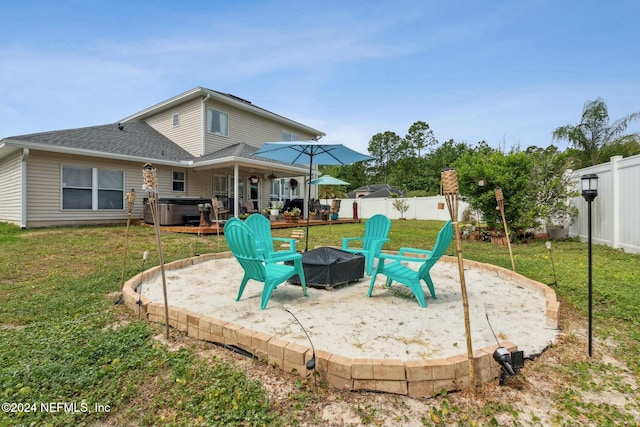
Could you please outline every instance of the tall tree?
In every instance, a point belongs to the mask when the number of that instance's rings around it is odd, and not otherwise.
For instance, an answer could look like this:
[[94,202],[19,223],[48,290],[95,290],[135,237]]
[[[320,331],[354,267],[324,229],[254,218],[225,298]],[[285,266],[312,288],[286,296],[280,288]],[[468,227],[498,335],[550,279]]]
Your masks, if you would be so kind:
[[585,166],[594,165],[607,160],[603,155],[612,153],[610,148],[617,147],[621,148],[628,147],[637,147],[640,137],[639,133],[624,134],[630,121],[640,118],[640,112],[634,112],[610,124],[607,106],[600,97],[593,101],[587,101],[584,105],[581,122],[575,126],[570,124],[557,128],[553,133],[553,139],[558,140],[568,140],[579,155]]
[[465,152],[472,150],[470,146],[463,142],[455,142],[452,138],[442,144],[425,157],[423,164],[423,172],[425,175],[425,185],[424,189],[428,195],[434,195],[441,194],[441,171],[453,163],[457,159],[464,155]]
[[348,192],[360,187],[370,184],[367,174],[367,162],[358,162],[347,165],[319,165],[319,170],[323,175],[327,174],[347,182],[350,184],[344,188],[347,193]]
[[383,182],[387,182],[392,166],[399,157],[402,140],[396,133],[389,131],[374,135],[369,142],[368,149],[369,154],[374,158],[372,167],[374,179]]
[[428,151],[437,144],[437,141],[432,130],[426,122],[420,121],[415,121],[410,127],[405,137],[405,141],[408,151],[412,157],[422,157],[424,150]]

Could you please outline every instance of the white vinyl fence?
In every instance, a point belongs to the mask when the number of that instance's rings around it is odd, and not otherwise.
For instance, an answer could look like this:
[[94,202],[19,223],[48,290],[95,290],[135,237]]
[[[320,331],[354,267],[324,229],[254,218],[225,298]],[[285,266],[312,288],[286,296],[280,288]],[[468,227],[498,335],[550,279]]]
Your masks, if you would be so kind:
[[[575,171],[578,177],[587,174],[598,174],[598,195],[592,203],[592,238],[594,243],[603,244],[632,253],[640,253],[640,155],[625,158],[618,156],[612,157],[609,162]],[[393,207],[394,198],[361,198],[359,199],[342,199],[339,214],[342,218],[352,218],[355,202],[359,218],[366,219],[380,212],[392,219],[400,219],[400,212]],[[449,215],[444,196],[404,198],[410,206],[403,216],[407,219],[432,220],[449,220]],[[570,235],[586,242],[588,235],[588,206],[582,195],[572,201],[579,211],[576,221],[570,228]],[[468,206],[466,202],[460,201],[459,210],[460,218]],[[330,205],[331,201],[321,200],[322,204]],[[438,209],[438,203],[444,203],[444,209]],[[580,182],[576,182],[579,191]]]
[[[362,219],[366,219],[371,217],[376,214],[383,214],[392,219],[400,219],[400,212],[393,207],[393,201],[399,198],[360,198],[358,199],[341,199],[339,217],[346,218],[352,218],[354,210],[354,202],[356,204],[355,209],[357,209],[358,217]],[[445,221],[450,219],[444,196],[433,196],[431,197],[417,197],[403,198],[407,201],[409,208],[404,214],[404,218],[408,219],[429,220],[440,220]],[[461,219],[463,213],[468,207],[468,203],[460,200],[458,209],[459,219]],[[321,204],[331,205],[331,200],[321,200]],[[443,205],[443,209],[438,209],[439,202]]]
[[[576,171],[579,177],[586,174],[596,174],[598,178],[598,195],[592,203],[592,238],[594,243],[604,244],[616,248],[620,248],[629,253],[640,253],[640,155],[625,158],[618,156],[612,157],[609,162]],[[575,224],[570,227],[570,235],[579,237],[581,241],[586,241],[588,237],[588,206],[583,197],[579,196],[572,201],[580,210]]]

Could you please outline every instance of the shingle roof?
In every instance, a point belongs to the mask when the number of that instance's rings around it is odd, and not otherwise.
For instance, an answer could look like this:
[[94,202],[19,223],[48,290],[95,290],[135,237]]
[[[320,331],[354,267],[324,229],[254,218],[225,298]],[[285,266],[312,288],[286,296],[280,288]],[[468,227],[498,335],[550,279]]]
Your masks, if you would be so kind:
[[48,146],[91,151],[108,154],[138,157],[142,159],[162,159],[170,161],[186,161],[196,159],[192,155],[144,122],[129,122],[121,125],[117,124],[112,124],[89,127],[16,136],[7,138],[13,141],[42,144]]
[[364,196],[360,196],[363,198],[370,198],[389,197],[393,194],[397,195],[404,196],[404,192],[396,187],[392,186],[388,184],[374,184],[357,188],[357,189],[347,194],[349,198],[354,198],[357,192],[369,191],[370,193]]
[[[290,164],[276,160],[259,156],[255,156],[251,155],[259,148],[243,143],[237,143],[212,153],[199,157],[194,160],[194,163],[204,162],[219,159],[230,157],[233,157],[249,159],[272,163],[285,166],[292,166]],[[307,166],[305,165],[296,165],[299,166]]]
[[218,159],[228,157],[232,157],[255,158],[251,154],[259,149],[244,143],[238,143],[224,148],[215,152],[199,157],[196,161],[205,161]]

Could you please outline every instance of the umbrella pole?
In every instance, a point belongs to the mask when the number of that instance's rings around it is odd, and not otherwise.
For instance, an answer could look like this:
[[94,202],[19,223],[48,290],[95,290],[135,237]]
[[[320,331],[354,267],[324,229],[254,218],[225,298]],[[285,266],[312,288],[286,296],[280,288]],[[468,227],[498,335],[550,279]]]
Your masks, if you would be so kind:
[[475,373],[470,322],[469,307],[464,270],[462,251],[458,226],[458,215],[459,195],[456,170],[450,169],[446,169],[441,173],[445,198],[453,225],[460,280],[464,314],[464,319],[466,334],[467,353],[468,361],[470,386],[473,393],[475,393]]
[[308,194],[306,214],[306,220],[305,243],[305,253],[308,249],[309,231],[309,220],[310,222],[309,213],[309,208],[311,192],[312,167],[313,161],[313,156],[311,153],[310,157],[309,178],[308,185]]

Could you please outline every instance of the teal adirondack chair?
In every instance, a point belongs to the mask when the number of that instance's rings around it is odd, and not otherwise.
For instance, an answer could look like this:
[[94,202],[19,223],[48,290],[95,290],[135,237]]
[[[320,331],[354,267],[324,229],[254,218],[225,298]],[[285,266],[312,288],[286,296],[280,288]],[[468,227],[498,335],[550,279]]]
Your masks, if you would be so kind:
[[[261,214],[256,213],[250,215],[244,222],[251,230],[255,236],[258,252],[266,258],[282,260],[284,258],[289,259],[288,257],[297,252],[295,239],[289,238],[283,238],[273,237],[271,231],[271,222]],[[279,241],[289,243],[289,249],[281,251],[275,250],[274,241]]]
[[[413,248],[400,248],[398,255],[384,254],[380,254],[376,270],[371,279],[367,297],[371,297],[376,277],[379,273],[388,277],[386,284],[389,288],[394,280],[409,287],[417,299],[420,306],[426,307],[425,299],[423,290],[421,286],[421,280],[426,283],[432,298],[437,299],[435,292],[433,282],[430,276],[430,270],[442,256],[449,246],[453,236],[453,226],[450,219],[441,229],[438,234],[434,247],[431,251]],[[403,262],[412,262],[421,263],[419,269],[415,270],[403,264]],[[416,257],[406,256],[405,253],[412,253],[426,255],[426,257]],[[392,260],[387,264],[385,260]]]
[[[391,222],[385,215],[377,214],[367,220],[365,224],[365,232],[363,237],[342,238],[342,250],[354,253],[362,253],[365,257],[365,265],[367,275],[371,275],[373,268],[373,261],[380,253],[385,242],[389,241],[388,234],[390,230]],[[361,248],[349,247],[349,244],[355,241],[362,241]]]
[[[299,276],[304,296],[308,296],[302,263],[302,255],[296,253],[287,258],[272,259],[263,257],[257,249],[255,236],[246,224],[238,218],[232,218],[225,224],[224,231],[225,238],[233,254],[240,264],[244,271],[244,275],[239,290],[236,301],[240,300],[242,294],[249,279],[264,283],[261,300],[261,309],[265,309],[272,293],[275,288],[296,274]],[[293,260],[294,266],[279,263],[286,260]]]

